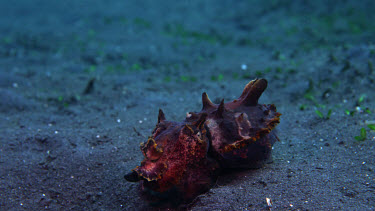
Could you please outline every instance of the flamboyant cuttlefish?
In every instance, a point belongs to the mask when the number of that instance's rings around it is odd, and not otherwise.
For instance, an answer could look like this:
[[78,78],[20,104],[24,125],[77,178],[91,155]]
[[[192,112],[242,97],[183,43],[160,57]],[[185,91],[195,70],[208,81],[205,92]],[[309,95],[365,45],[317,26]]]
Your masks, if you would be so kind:
[[238,168],[257,168],[271,159],[271,152],[272,146],[278,139],[272,130],[279,122],[280,113],[276,112],[276,107],[272,104],[268,105],[258,104],[258,100],[267,86],[267,81],[263,79],[255,79],[248,83],[240,97],[232,102],[226,103],[222,100],[219,105],[212,103],[205,92],[202,96],[203,107],[200,112],[189,112],[183,122],[167,121],[162,110],[159,110],[157,125],[146,142],[141,144],[141,150],[145,158],[132,172],[126,175],[125,179],[131,182],[141,181],[141,190],[151,201],[172,199],[176,202],[189,202],[198,195],[210,189],[215,182],[221,169]]

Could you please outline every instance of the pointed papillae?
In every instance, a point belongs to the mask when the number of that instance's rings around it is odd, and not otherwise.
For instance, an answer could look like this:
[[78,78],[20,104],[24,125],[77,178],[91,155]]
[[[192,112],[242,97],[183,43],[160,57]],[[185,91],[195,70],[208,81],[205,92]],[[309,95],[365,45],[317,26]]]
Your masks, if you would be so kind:
[[245,87],[243,92],[239,98],[238,100],[242,103],[241,104],[248,106],[254,106],[258,104],[258,101],[261,95],[267,87],[267,80],[263,79],[257,79],[250,81]]
[[223,115],[223,114],[225,110],[224,99],[222,99],[222,100],[218,107],[216,111],[216,115],[217,117],[221,117],[222,119]]
[[202,95],[202,100],[203,106],[202,110],[205,110],[211,108],[215,108],[215,104],[213,104],[206,93],[205,91]]
[[160,110],[159,108],[158,120],[157,124],[158,123],[162,122],[166,120],[164,113],[161,108]]

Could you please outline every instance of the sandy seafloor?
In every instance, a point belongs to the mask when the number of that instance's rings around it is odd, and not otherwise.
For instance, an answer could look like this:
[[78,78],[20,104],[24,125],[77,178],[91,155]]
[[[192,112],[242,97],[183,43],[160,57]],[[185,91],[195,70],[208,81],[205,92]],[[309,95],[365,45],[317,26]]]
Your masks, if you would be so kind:
[[[282,116],[277,130],[280,141],[274,145],[273,162],[260,169],[236,171],[222,175],[210,191],[198,197],[190,204],[179,209],[202,210],[375,210],[375,133],[365,125],[375,120],[375,44],[375,4],[373,0],[353,1],[248,1],[242,0],[172,1],[66,0],[62,1],[20,0],[16,1],[1,1],[0,6],[0,210],[146,210],[159,209],[151,206],[140,197],[137,183],[127,183],[122,177],[144,159],[138,145],[150,135],[156,123],[159,108],[163,109],[168,120],[182,121],[188,111],[199,111],[201,107],[201,93],[205,91],[216,104],[224,98],[226,102],[238,98],[247,82],[257,77],[265,78],[270,82],[259,103],[274,103]],[[366,136],[360,142],[353,137],[360,135],[361,128],[365,128]],[[272,200],[272,207],[267,206],[266,197]],[[318,117],[316,110],[322,111],[324,118]],[[326,119],[329,110],[332,114]]]

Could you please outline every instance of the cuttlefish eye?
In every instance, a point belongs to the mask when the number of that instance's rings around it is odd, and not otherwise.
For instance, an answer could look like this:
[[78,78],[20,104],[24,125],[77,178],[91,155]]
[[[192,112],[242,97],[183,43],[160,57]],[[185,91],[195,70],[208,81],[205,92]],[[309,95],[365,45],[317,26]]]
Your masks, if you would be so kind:
[[202,136],[200,130],[197,134],[197,137],[200,139],[202,139]]

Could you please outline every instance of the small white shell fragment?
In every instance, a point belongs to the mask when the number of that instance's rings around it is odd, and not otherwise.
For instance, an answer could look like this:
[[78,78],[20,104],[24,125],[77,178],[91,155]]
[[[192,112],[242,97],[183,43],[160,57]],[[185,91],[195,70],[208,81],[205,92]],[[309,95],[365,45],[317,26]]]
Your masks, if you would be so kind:
[[272,207],[272,200],[270,198],[266,198],[267,205],[268,207]]

